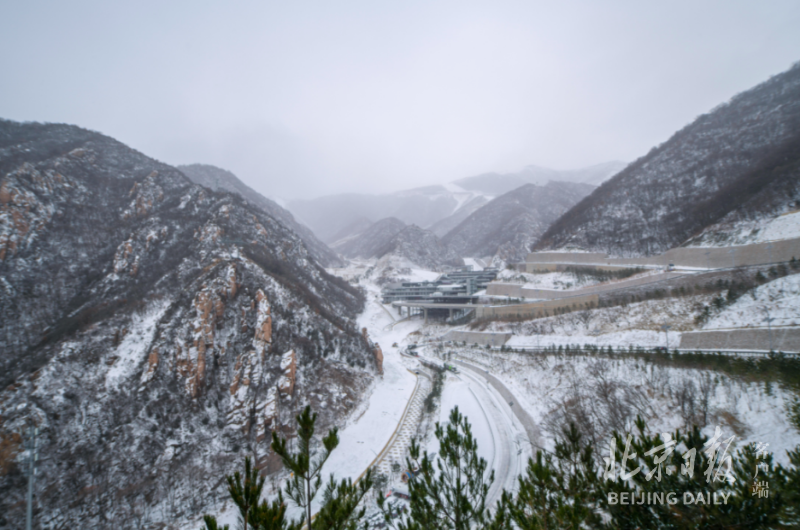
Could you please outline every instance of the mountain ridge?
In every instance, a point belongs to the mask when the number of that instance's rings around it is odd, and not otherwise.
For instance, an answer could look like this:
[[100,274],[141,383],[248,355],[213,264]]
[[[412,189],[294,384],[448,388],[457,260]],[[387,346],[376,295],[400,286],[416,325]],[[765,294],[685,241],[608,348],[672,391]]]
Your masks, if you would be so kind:
[[522,260],[531,246],[552,222],[595,188],[590,184],[566,182],[549,182],[543,186],[529,183],[506,193],[494,199],[471,214],[442,238],[443,243],[451,247],[462,257],[493,258],[507,263]]
[[236,193],[263,210],[296,232],[304,242],[316,261],[325,267],[336,267],[344,265],[342,260],[307,227],[295,219],[292,213],[274,201],[260,194],[248,186],[231,172],[209,164],[191,164],[177,166],[189,179],[196,183],[215,190],[222,189]]
[[[374,346],[353,320],[365,302],[362,294],[342,279],[331,277],[316,263],[296,232],[236,194],[202,188],[173,167],[151,159],[107,136],[73,126],[57,124],[24,124],[0,120],[0,327],[0,435],[11,455],[21,452],[20,439],[29,421],[39,426],[41,464],[37,492],[40,519],[55,525],[107,526],[110,521],[131,521],[133,507],[151,512],[156,523],[203,513],[217,501],[213,483],[197,478],[229,474],[247,454],[258,453],[265,473],[280,469],[267,450],[271,431],[291,429],[293,415],[307,402],[321,410],[320,426],[333,426],[354,409],[381,366]],[[10,520],[23,520],[25,479],[18,471],[0,475],[0,512]],[[172,501],[158,492],[170,490]]]
[[414,224],[428,230],[435,230],[438,235],[444,235],[443,230],[437,223],[443,222],[447,228],[454,224],[444,220],[452,215],[459,220],[461,208],[470,204],[474,205],[482,199],[487,202],[502,194],[528,183],[544,185],[551,180],[571,181],[585,179],[596,181],[605,179],[625,166],[625,162],[614,161],[574,170],[553,170],[536,166],[529,166],[517,173],[504,175],[493,173],[469,177],[448,183],[425,186],[389,193],[376,195],[352,193],[325,196],[314,199],[291,201],[287,207],[322,240],[329,244],[335,243],[345,228],[363,218],[374,221],[388,217],[395,217],[407,224]]
[[406,227],[405,223],[393,217],[389,217],[380,220],[372,224],[364,231],[354,236],[348,238],[343,242],[334,248],[344,256],[350,258],[369,258],[376,257],[380,249],[384,246]]
[[785,168],[797,164],[797,146],[800,141],[800,63],[790,69],[744,92],[696,119],[602,185],[553,224],[535,246],[535,250],[549,250],[573,247],[618,256],[652,255],[683,244],[743,206],[750,201],[751,215],[772,216],[790,207],[798,197],[797,174]]

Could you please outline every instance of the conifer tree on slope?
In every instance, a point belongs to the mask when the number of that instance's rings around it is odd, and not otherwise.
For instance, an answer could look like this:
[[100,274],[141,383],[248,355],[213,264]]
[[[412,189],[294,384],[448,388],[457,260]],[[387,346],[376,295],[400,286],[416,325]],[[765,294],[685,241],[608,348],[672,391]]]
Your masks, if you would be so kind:
[[[299,449],[294,455],[286,448],[286,439],[281,439],[273,432],[272,449],[280,456],[283,463],[293,474],[286,486],[286,495],[297,505],[303,509],[304,513],[299,522],[286,520],[286,506],[282,493],[271,504],[264,500],[259,503],[265,478],[259,476],[258,470],[251,466],[249,457],[245,459],[244,482],[239,472],[227,477],[231,498],[240,510],[243,530],[299,530],[305,527],[305,522],[311,520],[311,504],[322,484],[320,475],[322,467],[339,442],[337,428],[332,429],[322,440],[322,451],[316,454],[311,450],[317,414],[311,414],[310,407],[306,407],[302,413],[297,416]],[[372,486],[372,472],[370,468],[357,485],[346,479],[337,484],[332,474],[323,494],[323,505],[311,525],[312,530],[356,530],[366,510],[358,508],[363,498]],[[205,515],[204,519],[207,530],[229,530],[228,525],[220,528],[214,516]]]
[[[259,476],[258,469],[252,465],[249,456],[245,461],[244,481],[239,471],[235,472],[233,476],[227,476],[229,494],[239,509],[243,530],[299,530],[299,525],[288,522],[285,517],[286,507],[280,491],[277,499],[270,503],[265,500],[259,503],[265,479]],[[229,530],[229,525],[219,527],[215,517],[206,514],[204,520],[207,530]]]
[[[410,504],[408,519],[398,524],[399,530],[422,530],[427,529],[448,530],[471,530],[477,528],[496,529],[505,528],[506,512],[501,507],[494,519],[486,505],[486,499],[491,485],[494,481],[494,470],[486,476],[487,462],[477,454],[478,446],[466,417],[462,416],[456,407],[451,411],[448,424],[444,427],[437,423],[435,433],[440,446],[440,453],[434,464],[426,451],[420,461],[420,446],[412,439],[411,456],[407,461],[409,468],[419,468],[417,476],[409,482]],[[392,508],[386,506],[384,496],[380,495],[378,499],[387,521],[391,522],[397,515]]]
[[[789,453],[791,466],[775,465],[771,454],[759,455],[753,445],[745,446],[735,452],[724,453],[722,446],[713,456],[708,453],[709,440],[696,426],[689,432],[678,431],[666,437],[648,432],[644,421],[639,417],[636,422],[638,433],[625,436],[614,433],[614,458],[607,460],[605,470],[596,463],[591,446],[585,444],[574,424],[564,431],[562,439],[557,442],[555,454],[537,452],[536,460],[530,459],[526,475],[519,478],[519,491],[514,498],[504,494],[504,504],[516,527],[525,530],[544,529],[575,530],[588,528],[626,530],[649,528],[689,529],[758,528],[800,528],[800,514],[796,508],[800,483],[800,448]],[[623,493],[630,499],[666,498],[670,492],[712,495],[711,502],[684,503],[680,497],[674,502],[617,502]],[[769,496],[755,496],[751,490],[756,472],[759,480],[769,484]],[[691,450],[693,472],[688,472],[686,453]],[[731,479],[722,480],[717,474],[729,470]],[[725,495],[724,504],[712,501]],[[730,455],[728,468],[724,454]],[[627,446],[629,459],[625,459]]]

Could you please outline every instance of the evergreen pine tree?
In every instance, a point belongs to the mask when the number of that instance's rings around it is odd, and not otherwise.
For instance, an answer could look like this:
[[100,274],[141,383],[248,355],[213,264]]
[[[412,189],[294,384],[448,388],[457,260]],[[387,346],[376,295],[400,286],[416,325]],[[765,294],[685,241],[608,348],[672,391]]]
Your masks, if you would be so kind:
[[[249,456],[245,461],[244,481],[238,471],[231,476],[227,476],[229,494],[239,510],[243,529],[260,530],[299,530],[299,526],[288,523],[285,518],[286,506],[280,491],[277,499],[271,503],[264,501],[259,502],[265,479],[259,476],[258,468],[252,466]],[[204,520],[207,530],[229,530],[228,524],[220,528],[214,516],[205,515]]]
[[227,479],[229,492],[234,502],[240,510],[244,530],[248,529],[248,519],[252,508],[258,505],[263,487],[265,479],[259,476],[257,468],[251,465],[251,461],[248,456],[245,460],[245,465],[244,482],[242,482],[242,477],[237,470],[233,476],[228,476]]
[[[774,528],[779,526],[781,511],[786,507],[782,492],[785,488],[781,466],[773,466],[772,455],[767,453],[761,458],[750,444],[740,450],[725,452],[727,439],[720,437],[718,452],[710,454],[709,438],[701,434],[696,425],[688,434],[677,431],[669,437],[647,433],[645,422],[639,417],[635,423],[639,434],[630,437],[629,457],[624,470],[620,464],[620,473],[614,478],[599,480],[598,506],[609,514],[616,528],[748,528]],[[675,503],[662,502],[651,504],[610,504],[609,493],[636,495],[637,498],[651,498],[656,494],[666,495],[675,491],[681,497],[686,491],[696,497],[700,492],[713,502],[683,502],[684,498],[677,498]],[[627,438],[615,433],[615,461],[621,464],[625,453]],[[759,497],[753,493],[754,478],[760,482],[768,482],[771,491],[767,497]],[[713,498],[727,495],[727,502],[714,505]],[[628,480],[623,480],[622,472],[630,474]]]
[[[336,428],[332,429],[322,441],[323,449],[319,454],[312,454],[311,448],[317,416],[307,408],[297,417],[299,448],[297,454],[289,454],[285,439],[280,439],[273,433],[272,447],[293,475],[286,486],[287,495],[305,512],[299,522],[287,521],[283,494],[279,491],[277,499],[270,502],[260,500],[265,479],[259,476],[258,469],[251,465],[250,457],[245,459],[245,468],[243,477],[238,471],[227,478],[229,494],[241,513],[243,530],[300,530],[307,527],[306,522],[311,520],[311,503],[321,486],[320,470],[339,442]],[[313,530],[356,530],[359,521],[364,518],[365,508],[359,509],[359,505],[372,486],[372,471],[368,470],[364,477],[356,485],[346,478],[337,484],[332,475],[323,495],[323,505],[310,526]],[[219,527],[215,517],[206,514],[204,518],[206,530],[229,530],[229,526]]]
[[[709,454],[709,439],[701,434],[697,427],[687,433],[676,432],[668,437],[648,433],[644,422],[640,417],[636,423],[638,434],[624,437],[615,433],[612,447],[614,458],[609,454],[605,471],[596,465],[590,448],[581,444],[579,432],[572,426],[566,430],[553,455],[538,452],[536,460],[529,463],[527,475],[520,479],[520,491],[515,498],[504,494],[505,508],[519,529],[567,529],[590,528],[638,529],[647,528],[692,529],[699,528],[796,528],[800,522],[800,514],[796,508],[800,483],[800,448],[789,454],[792,466],[787,468],[774,464],[770,453],[758,455],[754,446],[748,445],[725,458],[725,441],[718,439],[721,445],[714,455]],[[753,491],[754,481],[768,485],[769,493],[760,497]],[[703,501],[696,501],[699,493],[704,495]],[[684,492],[692,495],[685,503]],[[691,450],[695,456],[684,458]],[[729,470],[730,478],[722,478]]]
[[[359,521],[364,517],[366,511],[365,507],[358,508],[364,498],[373,485],[371,468],[358,483],[354,484],[348,479],[344,479],[337,484],[332,474],[323,493],[323,505],[314,520],[312,526],[312,530],[357,530]],[[366,523],[362,526],[366,529]]]
[[562,441],[557,441],[554,454],[537,451],[536,460],[529,459],[526,476],[519,478],[519,490],[515,499],[505,493],[502,501],[518,528],[527,530],[542,529],[575,529],[598,526],[601,520],[594,509],[596,498],[595,494],[596,468],[592,447],[582,444],[582,437],[573,424],[564,434]]
[[[451,411],[448,424],[444,427],[436,423],[435,434],[440,446],[440,454],[434,463],[425,451],[420,461],[420,446],[413,439],[410,451],[411,457],[406,461],[410,469],[419,469],[416,477],[409,482],[410,508],[408,520],[399,524],[399,530],[435,529],[440,530],[468,530],[481,527],[493,519],[486,505],[486,498],[490,487],[494,480],[494,470],[486,476],[487,462],[477,454],[477,442],[471,433],[471,426],[465,417],[461,415],[456,407]],[[379,495],[379,502],[389,522],[398,515],[385,506],[383,495]],[[495,519],[502,520],[504,513]]]
[[281,439],[273,432],[272,448],[293,475],[286,486],[286,494],[295,504],[304,510],[304,517],[300,525],[305,521],[311,521],[312,501],[321,487],[322,481],[320,474],[322,468],[332,452],[339,444],[338,430],[335,426],[322,440],[322,450],[317,454],[312,454],[312,443],[317,415],[311,412],[310,407],[306,407],[302,413],[296,417],[298,424],[297,436],[298,442],[298,451],[292,455],[287,448],[286,439]]

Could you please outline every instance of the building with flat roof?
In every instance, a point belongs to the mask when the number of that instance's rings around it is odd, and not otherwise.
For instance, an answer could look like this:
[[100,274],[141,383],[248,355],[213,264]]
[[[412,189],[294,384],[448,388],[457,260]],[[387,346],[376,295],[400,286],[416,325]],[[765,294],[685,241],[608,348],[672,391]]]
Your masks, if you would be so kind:
[[387,285],[382,291],[382,297],[383,303],[389,303],[397,301],[415,301],[437,303],[469,303],[474,302],[476,298],[475,293],[486,289],[488,283],[496,278],[498,270],[494,268],[488,268],[477,272],[468,267],[457,271],[444,274],[434,281],[414,282],[404,282]]

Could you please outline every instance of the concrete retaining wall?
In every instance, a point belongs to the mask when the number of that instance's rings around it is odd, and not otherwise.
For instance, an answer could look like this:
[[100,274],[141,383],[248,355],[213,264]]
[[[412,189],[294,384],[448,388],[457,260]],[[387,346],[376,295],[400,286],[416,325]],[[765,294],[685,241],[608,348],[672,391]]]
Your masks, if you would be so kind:
[[522,284],[492,282],[487,285],[487,295],[506,296],[518,298],[522,296],[521,292],[522,288]]
[[500,346],[506,343],[511,338],[512,333],[471,332],[468,331],[449,331],[442,339],[457,342],[465,342],[468,344],[478,344],[483,346],[487,345],[494,346]]
[[666,266],[671,263],[681,267],[710,268],[723,268],[765,264],[789,261],[793,256],[800,260],[800,238],[747,245],[708,248],[700,247],[683,247],[671,249],[660,255],[636,258],[611,258],[604,254],[594,253],[539,252],[529,254],[526,260],[526,270],[531,270],[532,267],[556,264],[565,264],[574,265],[587,264],[611,266]]
[[525,298],[550,300],[573,296],[575,296],[578,291],[544,289],[522,288],[521,291],[521,296]]
[[[769,329],[758,329],[752,330],[742,329],[740,330],[730,330],[686,332],[681,335],[680,349],[718,350],[761,350],[768,351],[770,347]],[[778,328],[772,330],[772,345],[774,350],[788,352],[800,352],[800,329],[794,328]]]
[[509,318],[537,318],[545,316],[545,314],[552,315],[556,310],[563,309],[572,309],[576,310],[585,309],[592,307],[597,307],[599,300],[599,296],[595,294],[590,295],[576,296],[554,300],[550,300],[525,304],[520,304],[504,306],[488,307],[476,307],[476,319]]
[[599,253],[580,253],[558,252],[536,252],[528,255],[525,262],[544,263],[592,264],[605,262],[608,258],[607,254]]
[[677,272],[665,272],[639,278],[635,278],[603,283],[574,290],[557,290],[524,288],[521,284],[499,283],[490,283],[487,287],[487,295],[494,295],[548,300],[552,300],[589,294],[596,294],[643,285],[654,284],[685,275]]
[[585,263],[523,263],[524,272],[532,273],[541,272],[560,272],[564,271],[569,267],[591,266],[593,268],[600,270],[612,271],[628,269],[632,267],[629,265],[614,265]]

